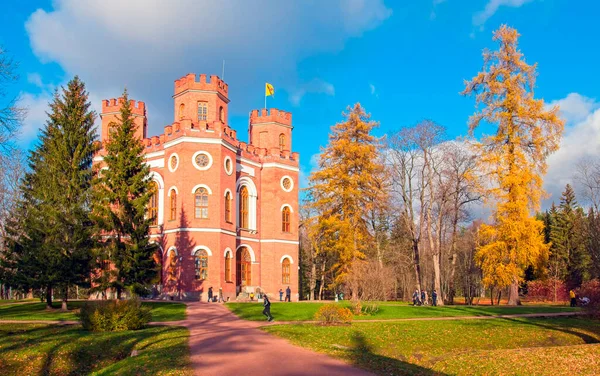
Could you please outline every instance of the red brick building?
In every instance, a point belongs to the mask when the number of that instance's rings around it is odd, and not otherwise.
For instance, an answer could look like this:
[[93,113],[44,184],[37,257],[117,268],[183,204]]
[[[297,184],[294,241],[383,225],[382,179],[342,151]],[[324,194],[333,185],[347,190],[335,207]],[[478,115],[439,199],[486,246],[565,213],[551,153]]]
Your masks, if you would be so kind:
[[[189,74],[174,82],[174,122],[164,127],[164,134],[148,137],[145,103],[130,101],[140,137],[145,146],[145,158],[151,169],[151,177],[158,190],[150,202],[149,213],[154,217],[154,225],[151,230],[151,239],[160,246],[162,257],[161,291],[163,295],[184,299],[206,299],[208,288],[212,286],[215,296],[222,288],[223,296],[233,300],[239,295],[246,296],[258,288],[278,297],[278,289],[292,288],[292,300],[297,300],[298,272],[298,189],[299,153],[291,152],[292,140],[292,113],[271,109],[253,110],[250,114],[248,143],[239,141],[235,131],[228,124],[228,85],[217,76],[210,76]],[[120,100],[103,100],[101,117],[102,121],[101,139],[105,142],[111,131],[111,124],[119,112]],[[97,164],[102,162],[103,148],[94,159]]]

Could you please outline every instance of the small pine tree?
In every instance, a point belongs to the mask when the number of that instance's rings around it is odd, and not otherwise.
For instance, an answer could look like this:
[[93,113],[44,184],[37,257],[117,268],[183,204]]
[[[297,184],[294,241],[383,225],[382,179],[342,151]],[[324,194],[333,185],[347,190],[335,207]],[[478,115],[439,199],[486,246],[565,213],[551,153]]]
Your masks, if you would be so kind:
[[148,165],[144,163],[143,145],[136,135],[137,126],[135,125],[126,90],[121,101],[120,115],[114,125],[114,131],[105,146],[104,168],[98,178],[95,191],[94,212],[99,231],[107,235],[98,254],[98,262],[109,260],[113,266],[110,270],[110,285],[117,291],[117,298],[121,297],[123,289],[128,288],[133,293],[139,293],[143,285],[149,283],[157,274],[157,265],[153,257],[157,247],[149,243],[149,231],[152,219],[147,216],[147,206],[151,197],[154,193],[149,176],[150,170]]

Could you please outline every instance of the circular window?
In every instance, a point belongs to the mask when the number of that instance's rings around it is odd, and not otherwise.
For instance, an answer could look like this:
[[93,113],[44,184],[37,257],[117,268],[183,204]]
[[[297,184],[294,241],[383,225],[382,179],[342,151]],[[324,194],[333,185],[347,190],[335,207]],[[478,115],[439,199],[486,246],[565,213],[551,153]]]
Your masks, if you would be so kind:
[[293,182],[292,178],[288,176],[283,176],[280,182],[281,186],[284,191],[289,192],[292,190],[294,185]]
[[225,172],[229,175],[231,175],[233,171],[233,166],[231,158],[227,156],[226,158],[225,156],[224,164]]
[[179,161],[178,155],[176,154],[172,154],[169,159],[168,166],[169,170],[172,172],[173,172],[177,169]]
[[213,162],[212,158],[210,154],[204,151],[199,151],[194,154],[192,158],[192,161],[195,167],[200,170],[206,170],[210,168]]

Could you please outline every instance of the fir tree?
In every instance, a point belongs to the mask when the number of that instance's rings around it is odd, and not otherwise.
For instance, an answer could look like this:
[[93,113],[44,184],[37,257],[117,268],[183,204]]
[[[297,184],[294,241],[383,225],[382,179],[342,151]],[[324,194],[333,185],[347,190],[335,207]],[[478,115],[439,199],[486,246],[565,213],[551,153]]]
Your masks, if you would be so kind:
[[98,261],[110,261],[113,266],[110,270],[109,285],[116,289],[118,299],[124,289],[128,288],[132,293],[139,293],[144,285],[150,282],[157,275],[157,264],[153,257],[157,247],[149,243],[149,231],[152,219],[147,216],[147,206],[153,193],[149,172],[149,166],[144,162],[143,145],[136,135],[137,128],[131,110],[126,89],[121,100],[120,115],[117,119],[117,123],[113,124],[114,131],[105,146],[104,168],[97,181],[94,208],[95,218],[100,231],[106,234],[105,241],[98,256]]
[[76,76],[62,90],[62,94],[56,93],[50,107],[49,118],[40,136],[40,142],[31,154],[29,160],[30,171],[25,176],[22,187],[23,197],[17,209],[17,215],[11,226],[11,249],[14,253],[11,259],[21,286],[29,288],[46,288],[47,304],[51,305],[52,288],[62,288],[63,307],[66,311],[69,287],[73,285],[85,285],[89,284],[91,252],[93,245],[93,227],[89,217],[92,173],[92,159],[96,149],[94,142],[96,136],[94,126],[95,113],[91,111],[85,86]]
[[383,167],[378,158],[378,141],[371,133],[377,122],[370,121],[370,117],[358,103],[353,108],[349,106],[345,121],[332,127],[328,146],[322,150],[319,163],[320,169],[310,176],[310,196],[312,200],[312,207],[319,215],[317,220],[313,222],[309,234],[319,234],[320,252],[327,252],[335,255],[337,260],[335,267],[336,282],[341,283],[349,271],[354,261],[364,259],[367,248],[371,243],[366,214],[375,210],[378,204],[382,202],[382,181]]
[[590,262],[586,247],[585,229],[585,216],[582,210],[577,204],[573,188],[568,183],[562,193],[560,205],[553,216],[554,220],[550,228],[550,239],[552,243],[552,252],[550,258],[550,264],[552,269],[554,269],[554,277],[566,281],[569,288],[575,288],[581,285],[584,280],[588,278],[588,270]]

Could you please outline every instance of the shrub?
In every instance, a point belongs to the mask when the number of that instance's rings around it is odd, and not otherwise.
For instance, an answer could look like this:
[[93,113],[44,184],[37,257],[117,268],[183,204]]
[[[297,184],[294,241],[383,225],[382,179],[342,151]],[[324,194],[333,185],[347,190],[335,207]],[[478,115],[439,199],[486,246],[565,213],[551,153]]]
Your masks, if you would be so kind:
[[372,315],[376,314],[379,310],[379,305],[375,303],[366,303],[362,308],[362,314],[367,315]]
[[151,319],[150,307],[143,307],[137,297],[129,300],[92,301],[84,303],[78,314],[84,329],[99,332],[114,331],[135,330],[143,328]]
[[569,301],[569,296],[567,288],[564,282],[556,279],[548,279],[546,280],[536,280],[528,282],[527,287],[527,298],[531,301],[540,301],[544,302],[555,301]]
[[351,311],[347,308],[339,306],[335,304],[325,304],[318,309],[314,316],[315,320],[316,320],[326,325],[338,324],[343,323],[351,323],[353,316]]
[[596,317],[600,317],[600,279],[595,279],[590,281],[583,283],[581,287],[577,289],[577,293],[580,298],[586,297],[590,299],[589,305],[584,306],[585,310],[589,312]]
[[362,305],[360,301],[361,300],[353,300],[351,303],[351,308],[352,312],[355,316],[359,316],[363,313],[362,310]]

